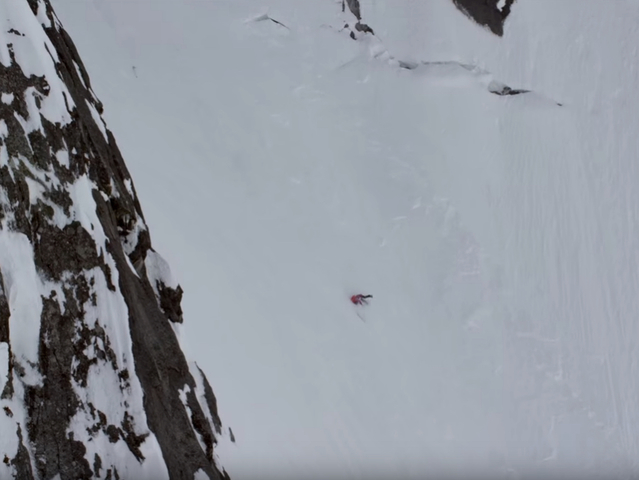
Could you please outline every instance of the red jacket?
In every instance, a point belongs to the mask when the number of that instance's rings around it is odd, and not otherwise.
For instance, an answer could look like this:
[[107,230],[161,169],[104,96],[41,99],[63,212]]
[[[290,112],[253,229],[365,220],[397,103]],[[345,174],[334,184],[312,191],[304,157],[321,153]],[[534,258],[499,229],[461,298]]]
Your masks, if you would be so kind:
[[366,299],[364,295],[360,294],[352,295],[350,299],[353,304],[357,305],[361,305],[366,303]]

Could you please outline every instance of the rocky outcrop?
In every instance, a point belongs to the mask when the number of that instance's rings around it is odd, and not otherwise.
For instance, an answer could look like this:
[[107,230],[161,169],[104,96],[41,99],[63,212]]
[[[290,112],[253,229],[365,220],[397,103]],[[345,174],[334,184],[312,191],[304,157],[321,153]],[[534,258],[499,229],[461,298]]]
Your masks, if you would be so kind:
[[499,36],[503,36],[503,27],[506,20],[510,13],[514,0],[452,0],[457,8],[478,24],[488,28],[493,33]]
[[374,35],[373,29],[365,23],[362,23],[361,7],[360,6],[359,0],[342,0],[342,12],[346,12],[346,6],[350,12],[355,16],[356,20],[352,25],[348,23],[344,25],[343,29],[350,31],[350,37],[355,40],[362,34],[370,34]]
[[95,478],[160,478],[183,479],[224,477],[214,460],[214,448],[221,426],[213,391],[201,370],[185,358],[172,324],[182,321],[181,288],[172,281],[168,267],[154,250],[133,183],[114,138],[101,119],[102,106],[91,89],[90,79],[73,43],[61,25],[48,0],[8,0],[0,6],[0,108],[0,405],[0,459],[0,478],[77,480]]
[[[512,5],[515,0],[452,0],[455,6],[468,17],[477,23],[487,28],[496,35],[503,36],[503,27],[506,20],[510,13]],[[362,14],[360,0],[342,0],[342,11],[345,12],[347,8],[355,16],[356,20],[352,26],[348,24],[343,27],[351,31],[351,38],[356,39],[359,32],[375,34],[373,30],[367,23],[362,23]]]

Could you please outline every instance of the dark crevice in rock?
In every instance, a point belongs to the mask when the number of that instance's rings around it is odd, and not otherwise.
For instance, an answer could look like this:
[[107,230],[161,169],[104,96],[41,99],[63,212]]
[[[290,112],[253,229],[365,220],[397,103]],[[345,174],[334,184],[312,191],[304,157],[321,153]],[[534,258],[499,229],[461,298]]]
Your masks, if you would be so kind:
[[504,6],[500,9],[498,5],[500,0],[453,0],[453,2],[458,9],[478,24],[488,28],[493,33],[498,36],[503,36],[503,27],[505,22],[511,11],[514,0],[506,0]]
[[272,18],[273,17],[269,17],[269,20],[276,24],[281,26],[285,28],[290,30],[288,26],[277,20]]
[[417,69],[420,64],[419,63],[410,61],[398,60],[399,66],[400,68],[408,70],[413,70]]

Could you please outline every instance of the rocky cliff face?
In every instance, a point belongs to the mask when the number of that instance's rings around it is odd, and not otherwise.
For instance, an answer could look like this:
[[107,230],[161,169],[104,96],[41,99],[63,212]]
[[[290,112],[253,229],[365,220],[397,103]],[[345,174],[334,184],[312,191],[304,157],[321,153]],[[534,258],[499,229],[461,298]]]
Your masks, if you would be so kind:
[[113,136],[101,118],[102,106],[91,89],[90,79],[72,42],[46,0],[2,0],[0,7],[0,275],[0,478],[39,479],[225,478],[216,466],[214,448],[221,426],[213,392],[200,368],[186,361],[173,326],[182,321],[180,305],[181,289],[172,281],[168,267],[154,249],[133,184]]

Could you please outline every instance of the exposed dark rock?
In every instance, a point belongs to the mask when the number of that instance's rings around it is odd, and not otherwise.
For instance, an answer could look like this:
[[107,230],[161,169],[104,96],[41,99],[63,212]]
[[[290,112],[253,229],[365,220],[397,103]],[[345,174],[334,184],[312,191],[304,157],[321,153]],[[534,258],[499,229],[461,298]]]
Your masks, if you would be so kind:
[[18,426],[16,434],[18,438],[18,448],[16,456],[10,462],[15,469],[15,478],[21,480],[34,480],[34,477],[32,469],[28,451],[24,444],[23,434],[20,426]]
[[120,438],[120,432],[118,428],[114,425],[108,425],[106,429],[106,433],[108,438],[111,443],[117,443]]
[[116,468],[111,469],[111,468],[106,470],[106,475],[105,480],[120,480],[120,477],[118,473]]
[[148,436],[148,434],[139,435],[135,433],[132,416],[126,412],[123,420],[121,423],[121,436],[136,459],[141,460],[145,458],[140,449],[140,447],[144,441]]
[[502,96],[513,95],[517,95],[530,92],[529,90],[521,89],[513,89],[505,85],[500,85],[488,89],[491,93]]
[[452,0],[456,7],[466,15],[480,25],[487,27],[490,31],[499,36],[503,36],[503,28],[505,21],[510,13],[514,0],[506,0],[504,6],[500,9],[498,6],[500,0]]
[[92,475],[89,463],[84,457],[86,450],[83,444],[67,435],[67,425],[80,406],[80,402],[73,390],[72,379],[75,324],[74,319],[78,306],[72,304],[71,295],[67,296],[66,313],[62,315],[58,301],[52,297],[43,300],[42,323],[40,334],[39,365],[42,372],[46,374],[42,386],[26,386],[27,406],[29,416],[27,424],[29,438],[34,450],[36,468],[40,477],[51,478],[58,474],[63,478],[89,479]]
[[40,241],[36,242],[34,254],[37,264],[49,279],[60,280],[62,275],[69,272],[77,274],[85,270],[100,266],[104,260],[98,257],[95,243],[90,233],[86,231],[79,222],[75,221],[61,229],[46,222],[46,213],[35,211],[33,226],[36,218],[37,232],[40,237]]
[[174,289],[165,285],[159,280],[157,284],[161,309],[172,322],[177,323],[183,323],[183,313],[181,307],[181,303],[183,292],[182,288],[178,285],[176,289]]
[[358,22],[355,24],[355,28],[358,32],[369,33],[374,35],[374,33],[373,29],[366,24],[360,23],[362,22]]
[[358,36],[356,32],[368,34],[367,33],[374,35],[374,31],[370,26],[366,24],[361,22],[362,18],[360,5],[359,0],[342,0],[342,11],[345,12],[345,6],[348,5],[349,11],[356,17],[357,21],[353,26],[353,29],[347,22],[342,29],[343,30],[345,29],[350,31],[349,35],[353,40],[357,40]]
[[229,426],[229,433],[230,439],[232,443],[235,443],[236,441],[234,434],[231,428]]
[[101,476],[100,471],[102,468],[102,461],[100,456],[96,453],[94,456],[93,471],[96,477],[100,477]]

